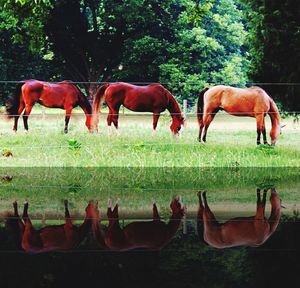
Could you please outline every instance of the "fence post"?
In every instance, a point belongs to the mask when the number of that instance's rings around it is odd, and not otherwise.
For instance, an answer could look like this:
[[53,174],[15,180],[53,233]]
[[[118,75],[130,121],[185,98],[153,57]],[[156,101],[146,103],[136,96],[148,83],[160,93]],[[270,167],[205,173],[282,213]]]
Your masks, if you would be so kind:
[[187,101],[185,98],[183,101],[183,113],[185,120],[187,117]]

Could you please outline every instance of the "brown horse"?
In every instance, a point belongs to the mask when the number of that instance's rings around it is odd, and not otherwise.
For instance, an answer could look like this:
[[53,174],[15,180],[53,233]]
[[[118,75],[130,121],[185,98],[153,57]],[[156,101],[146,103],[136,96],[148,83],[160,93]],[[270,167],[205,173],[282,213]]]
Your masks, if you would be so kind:
[[117,130],[118,128],[118,122],[119,110],[121,105],[135,112],[153,112],[153,130],[155,131],[161,113],[167,109],[170,113],[173,121],[170,127],[171,130],[174,135],[178,134],[184,122],[184,117],[183,117],[178,103],[170,92],[160,84],[152,84],[145,86],[138,86],[125,83],[104,83],[97,89],[94,100],[93,107],[93,125],[95,130],[97,130],[99,119],[99,112],[104,98],[109,109],[109,113],[107,119],[107,123],[110,129],[112,122]]
[[67,250],[73,249],[77,247],[87,235],[91,227],[94,209],[93,206],[93,202],[90,202],[86,208],[86,215],[84,221],[80,227],[73,225],[68,208],[68,201],[66,200],[64,201],[65,211],[65,224],[59,225],[53,225],[47,226],[37,231],[33,226],[31,221],[28,215],[28,202],[24,203],[23,219],[25,223],[24,233],[22,239],[22,248],[27,252],[34,253],[38,253],[50,251]]
[[[109,222],[108,230],[104,233],[104,241],[107,249],[112,250],[124,251],[141,248],[146,249],[159,249],[165,246],[174,236],[178,230],[185,212],[185,208],[183,208],[179,200],[178,196],[171,202],[170,206],[172,210],[172,216],[167,224],[160,220],[156,204],[153,204],[153,221],[143,221],[133,222],[127,225],[122,229],[119,222],[118,206],[118,202],[112,210],[112,204],[110,199],[107,211],[107,215]],[[103,240],[102,233],[99,238],[101,239],[101,245]]]
[[259,246],[266,242],[269,237],[274,233],[280,221],[281,207],[281,202],[275,190],[276,189],[271,189],[270,203],[271,203],[271,214],[268,220],[265,218],[266,190],[264,190],[262,201],[260,195],[260,189],[257,189],[257,207],[255,216],[249,217],[242,217],[234,218],[222,224],[217,221],[213,213],[208,206],[205,192],[202,193],[202,200],[201,195],[199,191],[199,208],[197,216],[198,230],[202,230],[204,240],[207,243],[211,246],[217,248],[226,248],[240,246]]
[[87,99],[75,84],[70,81],[65,81],[55,84],[34,80],[25,80],[17,85],[14,97],[9,102],[7,105],[7,113],[9,118],[14,117],[14,125],[13,130],[17,132],[18,120],[24,109],[25,109],[23,116],[24,127],[27,132],[28,130],[28,118],[35,103],[38,103],[46,107],[53,108],[60,108],[66,110],[64,133],[68,133],[68,125],[73,108],[79,105],[83,110],[86,116],[86,125],[89,130],[91,129],[91,117],[92,111],[91,106]]
[[272,128],[270,132],[271,144],[275,145],[277,139],[281,131],[280,115],[277,107],[275,103],[267,93],[262,89],[258,87],[244,88],[237,88],[221,85],[210,88],[206,88],[200,92],[197,107],[197,115],[200,128],[198,140],[201,142],[202,130],[204,129],[202,141],[206,142],[207,131],[210,124],[219,110],[223,110],[232,115],[239,116],[247,116],[256,118],[257,128],[257,145],[261,144],[260,143],[261,132],[263,135],[264,144],[267,144],[266,132],[264,119],[267,113],[270,116],[272,124]]

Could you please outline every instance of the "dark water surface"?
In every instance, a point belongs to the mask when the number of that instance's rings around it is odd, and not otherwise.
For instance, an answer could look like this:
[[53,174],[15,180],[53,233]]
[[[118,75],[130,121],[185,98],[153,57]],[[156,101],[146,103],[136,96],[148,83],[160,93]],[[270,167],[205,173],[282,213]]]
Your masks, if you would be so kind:
[[[0,229],[0,279],[1,287],[191,287],[284,287],[298,282],[300,271],[300,218],[298,209],[300,200],[299,190],[300,184],[299,169],[161,169],[59,169],[55,170],[10,168],[0,172],[3,178],[6,174],[12,176],[11,180],[2,179],[0,187],[2,218]],[[54,202],[59,203],[59,218],[42,223],[38,216],[46,213]],[[70,205],[79,211],[70,209],[70,216],[66,214],[68,224],[64,226],[65,207],[61,199],[68,198]],[[136,219],[135,208],[146,204],[146,219]],[[29,201],[28,215],[22,219],[24,199]],[[115,208],[116,198],[121,196],[120,216]],[[14,213],[12,203],[15,199],[19,202],[18,213]],[[127,214],[133,213],[135,217],[125,217],[121,210],[127,209]],[[78,220],[72,224],[70,220],[77,212]],[[107,196],[113,199],[110,211]],[[152,203],[153,197],[157,203],[158,213]],[[181,195],[183,199],[178,199],[175,195]]]

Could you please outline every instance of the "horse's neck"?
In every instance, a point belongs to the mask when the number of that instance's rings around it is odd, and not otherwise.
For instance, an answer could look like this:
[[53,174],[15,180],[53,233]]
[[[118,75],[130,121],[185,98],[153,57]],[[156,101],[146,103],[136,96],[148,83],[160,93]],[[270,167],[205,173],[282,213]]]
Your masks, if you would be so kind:
[[91,219],[87,218],[85,218],[83,223],[82,224],[79,228],[80,235],[80,239],[82,239],[87,235],[91,228],[92,224],[93,224]]
[[182,216],[181,215],[173,214],[170,219],[167,225],[167,226],[169,237],[173,237],[176,233],[178,230],[182,220]]
[[175,99],[171,94],[171,93],[168,94],[169,102],[168,106],[167,108],[170,113],[173,120],[176,119],[180,121],[180,120],[182,117],[181,111],[177,101]]

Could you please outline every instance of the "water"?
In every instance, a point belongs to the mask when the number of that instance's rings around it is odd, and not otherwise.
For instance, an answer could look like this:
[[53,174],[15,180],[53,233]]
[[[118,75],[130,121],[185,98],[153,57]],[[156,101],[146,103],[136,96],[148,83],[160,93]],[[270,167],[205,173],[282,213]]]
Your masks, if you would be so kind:
[[[0,271],[1,287],[80,287],[96,286],[125,287],[282,287],[298,280],[300,248],[299,183],[299,169],[178,169],[88,169],[84,170],[74,169],[30,169],[24,170],[15,168],[1,172],[12,176],[12,180],[4,182],[0,186],[2,221],[0,232]],[[17,200],[19,205],[19,215],[22,216],[24,198],[29,202],[28,213],[33,225],[25,237],[22,228],[25,223],[16,216],[7,219],[7,212],[13,213],[12,201]],[[74,241],[68,242],[62,235],[66,232],[52,226],[64,224],[64,198],[68,198],[71,217],[76,219],[69,235]],[[112,197],[112,210],[115,206],[116,198],[120,197],[119,215],[108,213],[107,197]],[[153,208],[151,198],[155,198],[161,220],[152,221]],[[80,237],[74,237],[84,221],[85,212],[90,218]],[[200,208],[198,190],[207,192],[199,198],[204,206],[206,197],[207,206]],[[182,199],[173,199],[179,194]],[[95,200],[99,200],[97,209]],[[265,213],[263,218],[264,200]],[[87,212],[83,209],[88,206]]]

